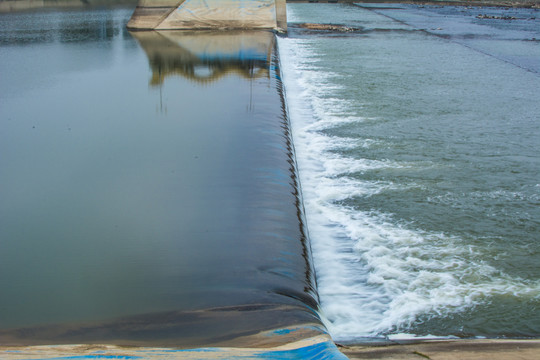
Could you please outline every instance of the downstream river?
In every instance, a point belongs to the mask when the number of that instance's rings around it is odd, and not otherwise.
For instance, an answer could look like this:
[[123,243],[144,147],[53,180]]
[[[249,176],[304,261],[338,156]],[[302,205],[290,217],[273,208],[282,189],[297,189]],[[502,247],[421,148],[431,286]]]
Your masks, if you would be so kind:
[[[540,336],[540,11],[536,9],[471,8],[388,4],[288,4],[289,38],[279,38],[279,48],[305,205],[323,313],[331,333],[339,342],[437,336],[536,337]],[[337,23],[350,28],[344,32],[313,31],[299,27],[299,23]]]

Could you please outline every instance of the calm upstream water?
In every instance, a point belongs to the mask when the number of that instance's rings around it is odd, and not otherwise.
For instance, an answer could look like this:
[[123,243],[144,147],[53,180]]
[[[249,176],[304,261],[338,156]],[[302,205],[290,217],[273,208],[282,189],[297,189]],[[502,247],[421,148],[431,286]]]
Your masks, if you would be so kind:
[[[337,341],[349,341],[420,336],[476,336],[503,337],[540,336],[540,14],[539,10],[388,5],[288,4],[289,36],[278,40],[287,97],[323,314],[330,332]],[[347,34],[304,30],[295,24],[303,22],[343,24],[357,29]],[[482,15],[516,18],[511,20],[476,17]]]
[[[281,95],[274,34],[270,32],[198,33],[159,32],[130,34],[125,27],[134,8],[93,8],[0,14],[0,344],[111,342],[115,343],[193,347],[225,343],[266,330],[313,323],[313,334],[320,334],[315,290],[301,211],[289,133]],[[276,337],[263,336],[256,344],[279,341]]]

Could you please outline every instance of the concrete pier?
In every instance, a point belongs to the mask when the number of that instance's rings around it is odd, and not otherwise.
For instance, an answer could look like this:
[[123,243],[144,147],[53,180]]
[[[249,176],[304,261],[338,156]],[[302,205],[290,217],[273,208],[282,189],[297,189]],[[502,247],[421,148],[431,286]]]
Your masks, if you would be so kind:
[[280,0],[185,0],[140,0],[138,5],[127,27],[132,30],[165,30],[208,29],[268,29],[285,31],[287,26],[286,11],[286,0]]

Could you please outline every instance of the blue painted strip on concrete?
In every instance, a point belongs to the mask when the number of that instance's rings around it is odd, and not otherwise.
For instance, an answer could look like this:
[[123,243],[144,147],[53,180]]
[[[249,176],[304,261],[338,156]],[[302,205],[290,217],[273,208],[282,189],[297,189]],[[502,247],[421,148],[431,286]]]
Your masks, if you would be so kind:
[[[82,355],[80,356],[57,357],[51,358],[42,358],[42,359],[43,360],[77,360],[92,359],[90,360],[103,359],[127,360],[134,359],[145,359],[145,357],[138,356],[134,356],[112,355]],[[41,359],[37,359],[37,360],[41,360]],[[31,359],[34,360],[36,359]]]
[[[333,342],[329,341],[325,341],[311,345],[290,350],[274,350],[270,351],[262,349],[238,349],[216,348],[185,349],[181,350],[165,349],[153,350],[141,348],[140,352],[140,356],[126,355],[115,355],[95,354],[59,357],[43,357],[37,359],[46,360],[96,360],[117,359],[121,360],[140,359],[202,359],[253,360],[345,360],[349,359],[339,351]],[[33,357],[30,359],[34,360],[37,358]]]
[[296,359],[315,360],[347,360],[348,358],[340,352],[332,342],[324,342],[313,345],[297,349],[285,351],[272,351],[263,353],[256,355],[255,359],[276,359],[283,360],[288,359],[292,360]]

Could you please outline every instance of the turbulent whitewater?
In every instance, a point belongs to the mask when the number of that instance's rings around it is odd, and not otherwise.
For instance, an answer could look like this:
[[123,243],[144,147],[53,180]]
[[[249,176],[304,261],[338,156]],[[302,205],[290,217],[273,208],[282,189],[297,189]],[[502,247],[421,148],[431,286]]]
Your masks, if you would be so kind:
[[[536,10],[467,9],[456,7],[440,8],[387,5],[288,4],[289,35],[278,40],[288,104],[321,301],[321,311],[334,338],[340,342],[387,338],[429,336],[540,336],[540,158],[537,151],[540,138],[539,64],[534,60],[538,50],[539,23]],[[347,34],[307,30],[297,25],[302,22],[335,23],[358,29]],[[479,19],[477,13],[517,17],[514,22]]]

